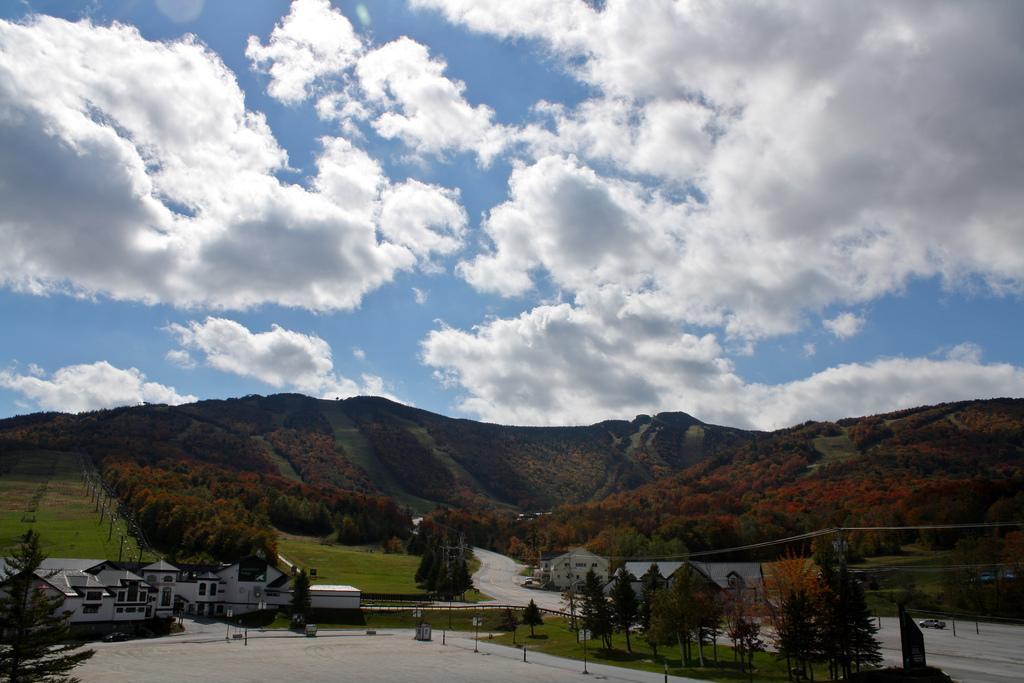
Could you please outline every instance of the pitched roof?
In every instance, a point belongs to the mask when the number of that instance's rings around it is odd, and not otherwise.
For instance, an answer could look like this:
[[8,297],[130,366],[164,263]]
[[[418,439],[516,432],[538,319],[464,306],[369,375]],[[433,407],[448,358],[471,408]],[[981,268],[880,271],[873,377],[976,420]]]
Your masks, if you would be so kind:
[[725,588],[729,587],[729,576],[738,576],[748,586],[762,583],[762,575],[761,564],[756,562],[720,562],[716,563],[691,561],[690,565],[699,572],[720,587]]
[[178,572],[179,568],[161,559],[142,568],[142,571],[171,571]]
[[267,585],[268,588],[279,588],[285,586],[289,583],[291,577],[287,574],[283,574]]
[[40,568],[36,570],[35,574],[55,588],[59,590],[67,596],[77,595],[79,591],[90,590],[105,590],[105,586],[93,575],[79,570],[48,570]]
[[95,575],[100,582],[107,586],[120,586],[123,581],[144,581],[144,579],[133,572],[126,570],[109,567],[95,573]]
[[624,564],[625,569],[637,579],[641,579],[650,569],[652,565],[657,564],[660,576],[664,579],[668,579],[675,574],[676,571],[686,563],[683,561],[658,561],[644,560],[642,561],[629,561]]

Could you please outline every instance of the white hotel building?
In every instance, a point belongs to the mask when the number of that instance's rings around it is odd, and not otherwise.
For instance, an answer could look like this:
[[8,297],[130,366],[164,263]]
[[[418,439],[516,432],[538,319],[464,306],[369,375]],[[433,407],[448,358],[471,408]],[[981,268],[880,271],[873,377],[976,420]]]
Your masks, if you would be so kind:
[[[149,564],[133,563],[117,563],[109,560],[48,558],[35,573],[39,581],[38,587],[51,595],[63,594],[64,602],[61,611],[71,612],[70,623],[78,630],[101,632],[133,626],[148,618],[187,615],[202,617],[226,617],[229,611],[235,616],[262,609],[273,609],[291,605],[290,577],[262,558],[251,557],[226,565],[174,565],[163,560]],[[356,609],[360,607],[360,591],[350,586],[313,585],[310,590],[313,608]],[[6,564],[0,558],[0,573]]]

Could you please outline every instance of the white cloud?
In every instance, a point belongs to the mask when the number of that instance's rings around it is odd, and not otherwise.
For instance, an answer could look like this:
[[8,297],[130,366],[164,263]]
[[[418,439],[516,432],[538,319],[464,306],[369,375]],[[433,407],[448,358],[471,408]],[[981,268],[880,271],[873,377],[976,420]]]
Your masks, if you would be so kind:
[[584,291],[607,284],[614,284],[633,289],[641,288],[661,263],[665,268],[677,249],[673,228],[681,214],[657,201],[646,201],[641,188],[626,182],[603,178],[570,158],[550,156],[532,165],[516,167],[509,180],[509,200],[491,210],[483,226],[496,248],[459,265],[459,272],[478,289],[509,295],[522,294],[534,286],[529,272],[542,265],[559,285],[575,291]]
[[171,349],[165,355],[165,359],[175,365],[184,369],[194,369],[196,365],[195,361],[187,350],[179,349]]
[[847,339],[857,335],[862,330],[866,320],[863,316],[859,316],[851,312],[844,312],[832,319],[823,320],[823,326],[836,337],[842,339]]
[[412,287],[415,302],[420,305],[422,305],[426,303],[428,299],[429,293],[426,291],[416,287]]
[[392,243],[406,247],[424,259],[432,254],[445,255],[450,254],[461,248],[463,236],[468,219],[459,201],[459,192],[448,190],[410,179],[387,190],[383,197],[379,222],[382,235]]
[[430,55],[427,47],[407,37],[402,37],[368,53],[358,61],[356,69],[363,98],[372,108],[372,126],[381,137],[400,139],[418,153],[440,155],[449,150],[474,152],[485,166],[509,144],[510,130],[493,122],[494,111],[486,105],[473,106],[464,98],[465,85],[444,76],[445,62]]
[[329,0],[294,0],[287,16],[274,28],[267,45],[263,45],[256,36],[249,36],[245,56],[252,61],[254,67],[265,71],[271,78],[267,91],[272,97],[289,104],[297,104],[310,96],[310,88],[318,79],[341,74],[353,65],[363,50],[363,45],[348,19],[340,12],[331,8]]
[[[512,176],[509,201],[493,210],[487,226],[495,251],[463,267],[464,276],[479,288],[510,295],[526,293],[541,269],[574,294],[614,285],[630,293],[628,306],[668,311],[681,323],[724,327],[728,336],[755,338],[794,332],[803,326],[804,314],[838,304],[855,305],[901,290],[914,278],[941,277],[950,288],[975,276],[998,293],[1024,291],[1024,235],[1014,218],[1024,212],[1024,140],[1017,133],[1024,110],[1024,90],[1018,88],[1021,6],[1009,4],[966,5],[955,2],[893,5],[885,2],[796,5],[785,3],[692,3],[667,0],[609,0],[598,10],[583,2],[550,3],[449,0],[415,0],[414,6],[436,8],[452,21],[505,38],[539,39],[548,45],[578,79],[596,94],[572,109],[542,102],[538,109],[550,124],[532,124],[519,134],[536,159]],[[598,260],[586,281],[577,264],[556,249],[569,241],[589,239],[587,222],[539,222],[527,245],[523,229],[509,229],[513,213],[525,219],[555,215],[573,204],[536,181],[532,195],[521,191],[524,175],[549,176],[554,188],[565,174],[550,158],[575,154],[576,166],[601,169],[590,185],[616,187],[633,201],[615,200],[614,233],[621,236],[656,215],[666,219],[652,229],[661,259],[651,262],[645,250],[597,240]],[[627,189],[614,177],[624,175],[642,183]]]
[[810,419],[835,419],[945,401],[1024,395],[1024,368],[1006,364],[981,364],[974,358],[945,359],[895,358],[832,367],[799,380],[775,385],[744,382],[712,335],[696,336],[680,332],[677,326],[663,317],[617,317],[566,304],[536,307],[514,319],[496,319],[467,332],[446,327],[433,331],[423,342],[423,362],[434,368],[438,381],[465,391],[456,408],[486,420],[504,423],[550,425],[588,423],[640,413],[683,410],[705,421],[740,427],[779,428]]
[[809,358],[814,356],[816,353],[816,344],[809,342],[803,345],[803,352],[804,356]]
[[222,318],[208,317],[203,321],[189,321],[187,325],[173,324],[167,328],[184,348],[202,352],[207,365],[221,371],[257,379],[277,389],[292,388],[303,393],[327,398],[344,397],[369,393],[385,395],[383,379],[370,375],[363,375],[362,384],[335,373],[331,347],[322,338],[290,330],[274,325],[267,332],[253,332],[238,322]]
[[[341,138],[326,138],[309,188],[280,181],[274,174],[286,168],[287,159],[261,115],[245,109],[243,92],[219,58],[192,37],[165,43],[147,41],[133,28],[120,25],[101,27],[36,16],[23,25],[0,21],[0,172],[0,242],[0,283],[20,290],[41,293],[58,291],[178,305],[241,309],[268,302],[323,311],[356,307],[364,294],[391,280],[397,271],[414,268],[423,252],[377,239],[383,194],[391,185],[376,162]],[[419,197],[425,204],[433,192],[434,219],[457,221],[443,226],[437,244],[450,249],[461,226],[453,191],[423,185]],[[426,235],[432,226],[426,219],[415,228]]]
[[197,400],[195,396],[178,394],[175,388],[146,380],[146,376],[136,368],[120,369],[105,361],[98,361],[91,364],[70,365],[57,370],[48,378],[32,370],[26,375],[18,374],[10,369],[0,371],[0,386],[18,392],[35,405],[38,409],[71,412],[80,412],[126,405],[134,405],[146,402],[176,405]]
[[365,351],[361,348],[357,347],[353,347],[352,352],[354,357],[358,360],[365,360],[366,356]]
[[972,342],[965,342],[954,346],[946,351],[945,356],[948,360],[969,363],[980,363],[983,354],[983,350],[981,346]]

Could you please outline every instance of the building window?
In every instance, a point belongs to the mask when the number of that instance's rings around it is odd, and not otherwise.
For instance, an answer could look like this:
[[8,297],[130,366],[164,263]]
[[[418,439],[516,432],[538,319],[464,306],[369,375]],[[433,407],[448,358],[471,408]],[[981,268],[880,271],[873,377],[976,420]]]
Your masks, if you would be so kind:
[[223,614],[224,610],[224,605],[222,604],[218,604],[216,608],[217,613],[219,614]]
[[200,582],[199,584],[199,588],[198,593],[200,596],[205,596],[206,594],[207,583]]
[[98,591],[87,591],[85,600],[90,601],[98,601],[102,599],[102,592]]
[[134,613],[136,612],[136,608],[134,607],[129,607],[125,608],[125,610],[126,613]]
[[217,584],[211,582],[210,586],[209,593],[211,596],[216,595],[217,591]]
[[84,605],[82,611],[86,614],[93,614],[97,613],[99,609],[99,605]]
[[170,588],[163,588],[161,596],[161,607],[169,607],[171,604],[171,592]]
[[163,579],[164,582],[171,582],[173,581],[173,577],[169,575],[167,577],[166,575]]
[[146,578],[150,583],[154,583],[158,580],[157,579],[156,575],[152,574],[148,574]]
[[125,608],[121,607],[117,607],[116,610],[117,613],[123,613]]
[[124,602],[126,597],[126,592],[124,591],[119,591],[117,594],[117,598],[118,602]]

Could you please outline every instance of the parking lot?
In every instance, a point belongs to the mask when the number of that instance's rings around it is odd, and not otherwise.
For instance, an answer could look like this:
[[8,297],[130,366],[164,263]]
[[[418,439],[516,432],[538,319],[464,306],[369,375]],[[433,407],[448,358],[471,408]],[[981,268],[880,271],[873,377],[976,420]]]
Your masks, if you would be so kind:
[[[225,640],[225,632],[218,629],[190,636],[96,644],[96,655],[73,673],[84,682],[111,683],[148,683],[194,681],[234,683],[241,681],[363,681],[374,683],[441,681],[456,683],[482,683],[577,682],[592,679],[638,683],[661,683],[663,675],[589,664],[590,676],[583,676],[580,662],[530,653],[524,664],[521,651],[481,641],[475,654],[472,636],[448,634],[447,645],[442,645],[440,632],[432,642],[415,642],[410,631],[387,631],[370,637],[361,632],[333,632],[310,638],[295,635],[250,632],[247,646],[240,640]],[[669,681],[699,683],[690,679],[669,677]]]

